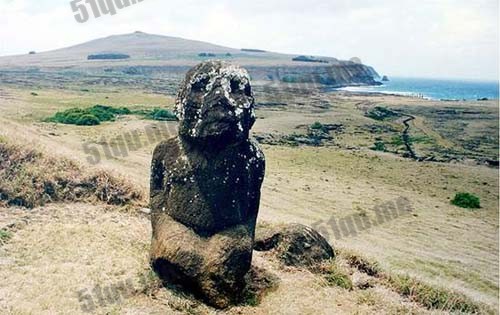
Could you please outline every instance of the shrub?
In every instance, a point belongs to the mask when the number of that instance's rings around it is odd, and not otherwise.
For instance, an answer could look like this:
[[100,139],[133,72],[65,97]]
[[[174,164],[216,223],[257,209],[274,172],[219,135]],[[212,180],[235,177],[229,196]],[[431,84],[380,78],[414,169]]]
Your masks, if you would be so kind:
[[371,149],[375,151],[380,151],[385,152],[387,150],[384,142],[382,141],[377,141]]
[[400,117],[401,115],[387,108],[379,106],[377,106],[365,113],[365,116],[371,118],[375,120],[382,121],[396,117]]
[[76,124],[77,125],[86,126],[100,125],[100,120],[96,117],[93,115],[89,114],[85,114],[77,118],[75,125]]
[[320,123],[320,122],[316,122],[309,127],[312,129],[321,129],[323,128],[323,124]]
[[294,58],[292,58],[292,61],[307,62],[324,63],[328,63],[328,61],[316,58],[317,57],[311,56],[304,56],[302,55]]
[[198,56],[201,57],[216,57],[216,54],[212,53],[199,53]]
[[93,54],[88,56],[87,59],[90,60],[98,60],[117,59],[129,59],[130,57],[130,55],[118,53],[108,53],[106,54]]
[[139,110],[132,112],[135,114],[140,115],[147,119],[157,120],[162,121],[176,121],[177,117],[172,111],[165,109],[157,108],[155,108],[151,110],[147,109],[148,110]]
[[151,114],[152,119],[157,120],[164,121],[173,120],[177,120],[177,118],[175,114],[168,110],[164,109],[154,109]]
[[57,113],[53,116],[47,119],[46,121],[66,124],[70,124],[88,126],[97,125],[102,122],[109,121],[114,121],[117,115],[127,115],[132,113],[128,108],[123,107],[117,108],[101,105],[96,105],[89,108],[84,109],[78,108],[73,108]]
[[473,194],[469,193],[457,193],[454,198],[451,202],[452,204],[462,208],[475,209],[481,208],[480,207],[480,198]]

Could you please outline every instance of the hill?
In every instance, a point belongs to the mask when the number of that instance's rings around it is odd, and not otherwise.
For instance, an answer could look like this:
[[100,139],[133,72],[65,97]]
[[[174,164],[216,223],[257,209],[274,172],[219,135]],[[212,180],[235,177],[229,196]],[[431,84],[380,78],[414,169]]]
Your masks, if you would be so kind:
[[[173,37],[149,34],[141,32],[136,32],[129,34],[109,36],[66,48],[34,54],[0,57],[0,69],[4,71],[14,70],[21,71],[66,71],[102,74],[122,71],[124,67],[135,67],[126,74],[138,74],[155,72],[176,74],[183,73],[190,67],[208,58],[213,59],[221,59],[240,64],[248,68],[254,79],[271,80],[277,79],[287,82],[315,82],[331,86],[368,85],[379,84],[376,80],[380,77],[372,67],[348,61],[343,61],[329,57],[314,57],[324,62],[319,63],[293,60],[299,55],[290,55],[264,51],[257,49],[238,49],[220,46],[204,42]],[[98,54],[119,54],[131,56],[123,59],[88,60],[89,56]]]

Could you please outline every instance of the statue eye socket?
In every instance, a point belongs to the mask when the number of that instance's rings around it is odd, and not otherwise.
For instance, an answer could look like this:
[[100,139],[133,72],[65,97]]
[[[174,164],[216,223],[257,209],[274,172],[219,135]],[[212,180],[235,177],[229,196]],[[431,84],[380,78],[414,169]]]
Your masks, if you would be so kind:
[[234,79],[232,80],[231,80],[230,84],[231,92],[236,92],[240,90],[240,81]]

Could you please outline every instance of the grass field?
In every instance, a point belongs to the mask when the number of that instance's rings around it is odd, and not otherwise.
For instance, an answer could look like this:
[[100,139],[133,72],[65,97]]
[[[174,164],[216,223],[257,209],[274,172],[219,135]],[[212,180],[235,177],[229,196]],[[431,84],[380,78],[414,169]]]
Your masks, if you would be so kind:
[[[499,289],[498,190],[498,168],[485,166],[484,160],[498,160],[498,134],[498,107],[496,102],[437,102],[394,96],[366,96],[344,93],[325,93],[315,90],[303,93],[292,86],[282,95],[262,90],[257,83],[258,119],[254,129],[254,135],[279,137],[294,134],[307,134],[308,127],[315,122],[344,125],[344,131],[335,134],[320,147],[263,144],[267,165],[259,219],[263,222],[297,222],[319,227],[330,236],[329,242],[342,252],[353,251],[378,263],[382,269],[394,275],[408,275],[428,285],[463,294],[476,303],[484,303],[497,314]],[[77,292],[81,290],[91,291],[96,285],[107,286],[131,279],[136,290],[121,303],[96,305],[98,314],[154,314],[161,313],[198,314],[215,313],[211,309],[175,291],[159,288],[149,274],[147,260],[150,234],[149,219],[138,210],[147,203],[128,211],[104,204],[59,203],[37,208],[29,212],[19,208],[0,208],[0,230],[11,226],[0,244],[0,275],[4,279],[0,288],[0,312],[11,314],[74,314],[82,311]],[[148,138],[147,129],[166,126],[175,134],[175,122],[154,122],[132,115],[91,127],[46,123],[42,121],[59,111],[75,107],[84,108],[99,104],[137,110],[158,107],[173,109],[174,96],[119,88],[88,86],[88,91],[61,88],[39,89],[18,85],[0,87],[0,136],[60,156],[76,160],[87,172],[102,168],[125,177],[147,195],[151,154],[156,143]],[[325,285],[323,278],[308,271],[283,268],[265,254],[256,254],[254,264],[279,276],[281,282],[277,289],[266,296],[257,307],[245,306],[234,308],[227,314],[354,314],[370,314],[374,312],[397,314],[449,313],[445,310],[431,310],[376,279],[374,287],[350,290]],[[335,238],[329,222],[347,217],[374,217],[376,207],[401,197],[407,198],[413,209],[412,213],[339,239]],[[402,120],[379,121],[366,117],[365,113],[377,105],[417,117],[411,124],[410,135],[416,140],[412,144],[418,155],[452,162],[420,162],[403,157],[406,149],[393,139],[403,132]],[[480,197],[482,208],[475,210],[458,208],[450,202],[457,192],[470,192]],[[100,151],[100,162],[96,165],[90,164],[84,143]],[[124,144],[129,144],[126,154],[106,156],[103,147],[117,148]],[[125,134],[138,133],[141,144],[132,150]],[[370,149],[377,140],[387,144],[387,153]],[[367,276],[347,267],[349,277],[356,281]]]

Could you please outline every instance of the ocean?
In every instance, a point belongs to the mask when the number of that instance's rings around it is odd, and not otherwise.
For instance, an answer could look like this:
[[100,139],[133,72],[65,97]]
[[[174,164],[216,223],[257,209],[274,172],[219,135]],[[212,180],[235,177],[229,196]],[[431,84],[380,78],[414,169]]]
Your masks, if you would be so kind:
[[389,82],[384,82],[383,86],[357,87],[350,87],[339,89],[348,91],[369,93],[377,92],[381,93],[405,95],[420,97],[436,100],[475,100],[484,98],[493,99],[499,99],[499,82],[491,81],[446,80],[434,79],[404,78],[392,77]]

